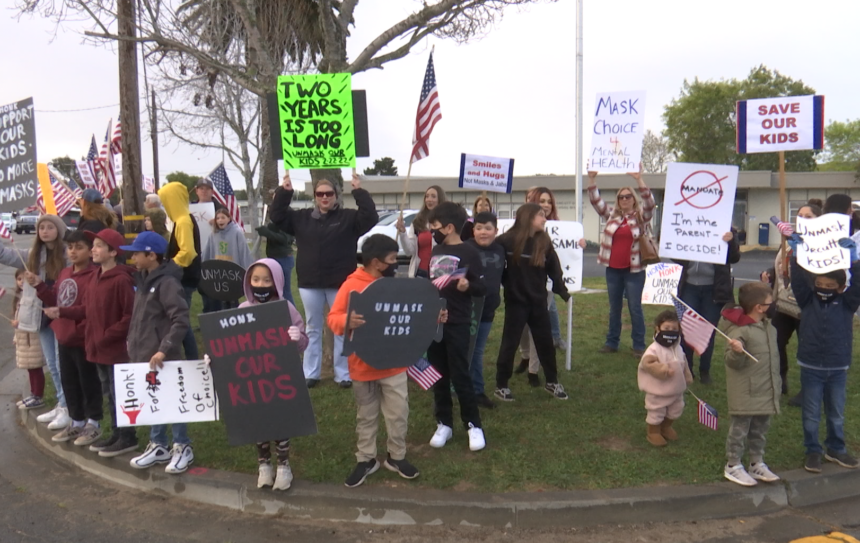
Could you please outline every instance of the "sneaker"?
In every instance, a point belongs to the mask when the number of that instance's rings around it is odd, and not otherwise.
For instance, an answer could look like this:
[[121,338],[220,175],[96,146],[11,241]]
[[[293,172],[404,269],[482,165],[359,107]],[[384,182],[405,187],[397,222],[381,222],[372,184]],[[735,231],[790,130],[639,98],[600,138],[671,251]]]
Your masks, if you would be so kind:
[[76,427],[70,425],[58,433],[52,436],[52,442],[65,442],[76,439],[83,434],[84,430],[84,426]]
[[477,451],[481,450],[486,447],[485,437],[482,429],[474,426],[472,423],[469,423],[468,435],[469,437],[469,449],[472,451]]
[[278,465],[276,477],[273,486],[273,490],[287,490],[290,488],[293,476],[289,463],[287,462],[286,464]]
[[156,464],[162,464],[167,463],[171,460],[170,453],[167,448],[152,442],[150,442],[142,454],[131,459],[130,462],[131,467],[138,469],[146,469]]
[[856,458],[846,452],[840,453],[835,453],[829,450],[825,453],[824,458],[828,461],[836,463],[842,467],[850,469],[856,469],[860,464]]
[[742,464],[739,464],[735,466],[726,465],[724,472],[724,477],[730,481],[740,485],[749,487],[757,485],[757,481],[749,475]]
[[94,443],[90,445],[89,450],[93,452],[99,452],[112,445],[119,439],[119,435],[115,432],[108,436],[104,436],[100,439]]
[[67,408],[59,408],[59,411],[56,417],[48,424],[47,428],[53,431],[60,430],[69,426],[72,422],[71,418],[69,417]]
[[99,451],[99,456],[104,457],[115,457],[130,452],[136,451],[138,447],[138,443],[136,439],[133,440],[120,436],[113,444]]
[[78,437],[74,442],[74,446],[87,446],[92,444],[100,438],[102,434],[101,427],[87,423]]
[[58,406],[53,409],[49,411],[38,416],[36,420],[41,423],[47,424],[53,421],[57,417],[62,408]]
[[598,353],[605,354],[611,353],[615,353],[619,352],[617,348],[613,348],[606,345],[604,345],[600,350],[599,348]]
[[20,410],[29,410],[41,408],[46,405],[44,401],[41,397],[37,396],[31,396],[22,401],[22,403],[19,407]]
[[452,428],[441,423],[437,423],[437,429],[429,443],[430,446],[436,448],[442,448],[453,436],[453,432]]
[[750,465],[749,475],[751,475],[754,479],[765,482],[775,482],[780,480],[780,477],[773,473],[764,462],[758,462],[758,463]]
[[405,479],[413,479],[419,477],[419,471],[410,463],[406,459],[398,460],[393,460],[389,454],[383,466],[390,471],[397,473],[401,477]]
[[514,373],[516,374],[520,374],[524,373],[528,369],[529,363],[529,359],[525,358],[522,358],[518,366],[514,369]]
[[700,376],[699,380],[700,384],[704,385],[708,385],[712,383],[711,377],[710,377],[709,373],[704,372],[700,372]]
[[510,389],[505,387],[506,388],[497,388],[494,393],[495,397],[503,401],[509,402],[514,400],[513,394]]
[[557,383],[547,383],[544,388],[547,392],[553,395],[556,399],[563,400],[567,400],[569,397],[567,393],[564,390],[563,386]]
[[566,352],[567,348],[567,343],[561,338],[554,338],[553,342],[556,349],[563,352]]
[[351,380],[345,380],[338,383],[338,386],[343,389],[347,389],[352,388],[353,384]]
[[166,473],[173,474],[179,474],[185,472],[193,462],[194,458],[193,449],[190,444],[180,444],[174,443],[171,454],[171,459],[165,470]]
[[488,409],[494,409],[495,405],[493,401],[483,393],[479,393],[481,394],[476,394],[476,399],[478,406]]
[[820,453],[808,453],[805,458],[804,469],[809,472],[814,473],[821,473],[822,469],[822,458]]
[[19,408],[22,408],[20,407],[31,398],[33,398],[33,394],[29,396],[24,398],[21,398],[23,399],[16,402],[16,406]]
[[345,486],[349,488],[354,488],[361,485],[366,479],[370,475],[374,473],[379,469],[380,465],[376,459],[364,462],[359,462],[353,472],[349,475],[345,481]]
[[260,464],[259,463],[258,472],[257,488],[270,487],[274,485],[275,475],[272,465],[268,461]]
[[306,381],[306,385],[308,389],[313,388],[320,382],[319,379],[307,379]]

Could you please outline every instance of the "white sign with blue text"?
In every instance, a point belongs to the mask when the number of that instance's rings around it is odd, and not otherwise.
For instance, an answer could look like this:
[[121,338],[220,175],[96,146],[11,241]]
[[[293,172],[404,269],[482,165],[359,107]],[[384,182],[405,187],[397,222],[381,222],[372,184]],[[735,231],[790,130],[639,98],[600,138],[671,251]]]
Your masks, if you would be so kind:
[[597,95],[593,125],[591,127],[591,151],[588,158],[587,170],[611,173],[635,172],[639,170],[644,132],[645,91],[640,91],[601,93]]

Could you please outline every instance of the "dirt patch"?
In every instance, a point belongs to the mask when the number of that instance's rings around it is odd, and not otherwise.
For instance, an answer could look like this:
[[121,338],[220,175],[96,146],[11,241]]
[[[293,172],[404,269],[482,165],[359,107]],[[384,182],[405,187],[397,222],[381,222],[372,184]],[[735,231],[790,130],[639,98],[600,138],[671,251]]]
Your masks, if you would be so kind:
[[475,491],[476,489],[475,485],[470,482],[462,480],[452,487],[452,490],[456,491],[461,492]]
[[620,437],[616,435],[609,435],[611,436],[606,436],[596,441],[598,445],[612,451],[623,452],[633,451],[635,447],[625,438]]

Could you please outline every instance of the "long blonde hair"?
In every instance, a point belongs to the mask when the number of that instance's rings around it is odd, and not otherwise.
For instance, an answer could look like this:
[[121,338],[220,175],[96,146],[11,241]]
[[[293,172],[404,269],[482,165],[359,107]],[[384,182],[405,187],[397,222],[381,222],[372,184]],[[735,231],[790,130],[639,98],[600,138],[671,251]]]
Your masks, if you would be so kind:
[[617,191],[616,196],[615,206],[612,213],[613,217],[621,217],[621,208],[619,202],[619,197],[624,190],[628,191],[632,195],[633,199],[634,208],[631,214],[634,214],[641,219],[641,211],[638,198],[636,195],[636,193],[632,187],[627,186],[621,188]]

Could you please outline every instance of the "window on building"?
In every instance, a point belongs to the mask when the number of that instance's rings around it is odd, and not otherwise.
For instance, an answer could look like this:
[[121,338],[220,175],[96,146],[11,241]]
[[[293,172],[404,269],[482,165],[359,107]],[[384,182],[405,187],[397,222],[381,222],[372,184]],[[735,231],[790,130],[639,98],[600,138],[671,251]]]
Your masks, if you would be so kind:
[[792,224],[796,223],[797,215],[801,207],[803,207],[808,202],[805,200],[790,200],[788,203],[789,212],[788,213],[789,216],[788,219]]

